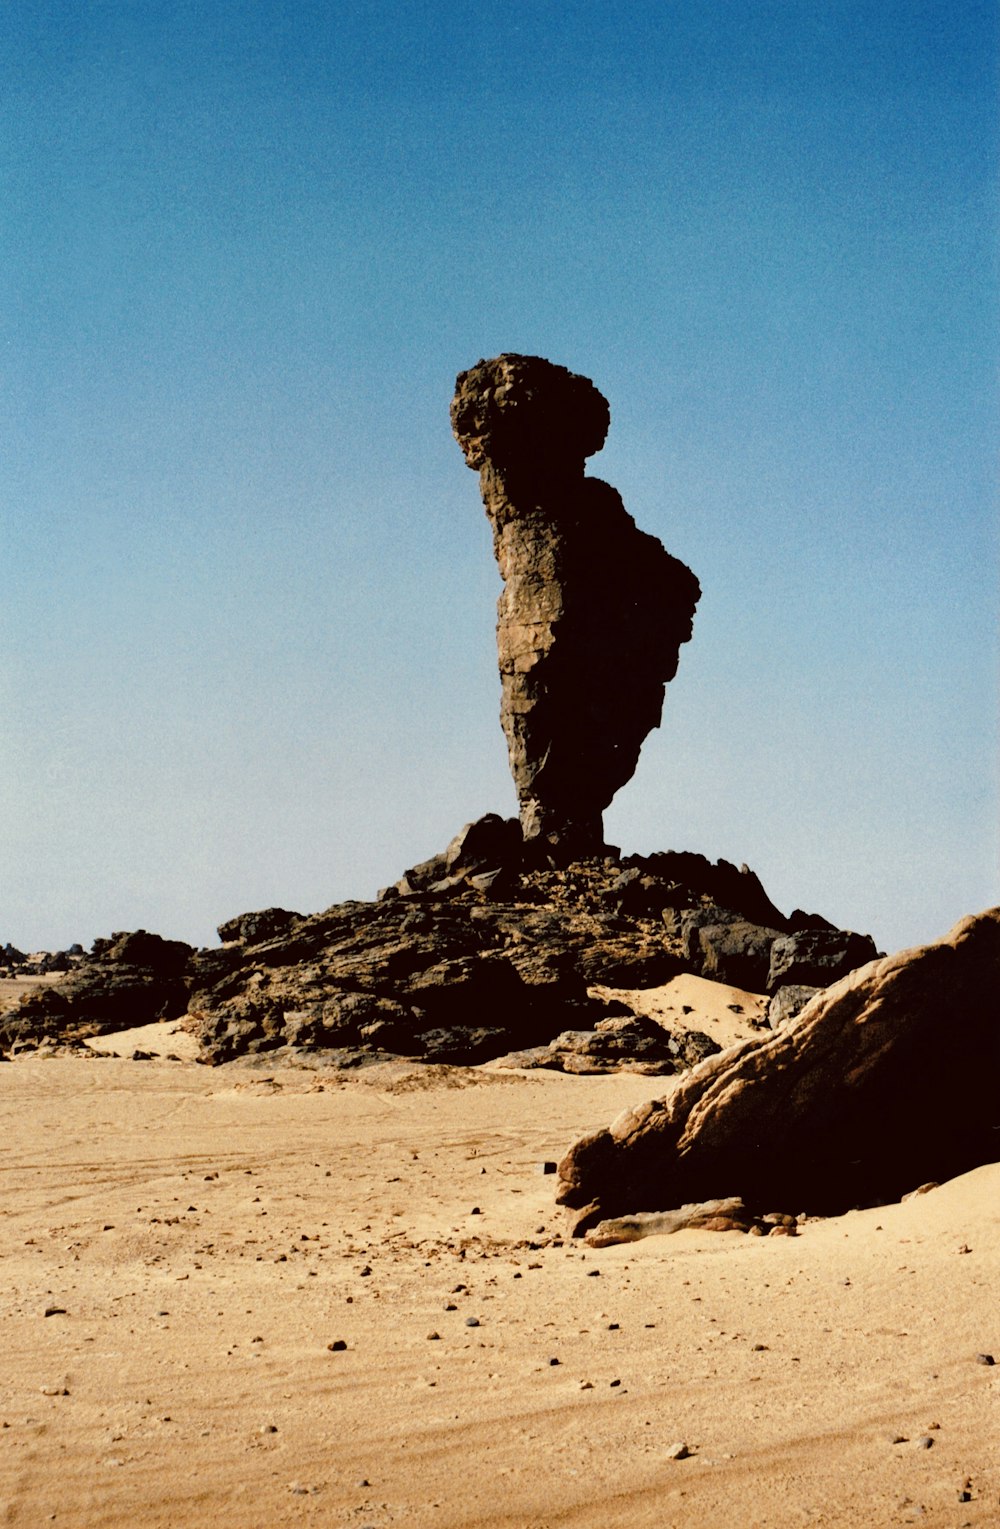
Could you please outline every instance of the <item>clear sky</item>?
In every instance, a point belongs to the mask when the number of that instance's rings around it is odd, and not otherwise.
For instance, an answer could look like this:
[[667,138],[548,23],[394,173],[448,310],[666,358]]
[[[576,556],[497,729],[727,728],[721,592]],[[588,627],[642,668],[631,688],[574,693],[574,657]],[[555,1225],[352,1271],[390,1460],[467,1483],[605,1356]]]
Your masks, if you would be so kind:
[[605,819],[609,838],[627,850],[688,849],[752,865],[779,906],[813,909],[892,948],[930,938],[998,897],[997,176],[997,24],[993,0],[239,0],[8,0],[3,37],[3,396],[0,717],[0,940],[37,950],[136,926],[207,944],[223,917],[274,903],[305,912],[375,892],[481,812],[517,810],[500,727],[493,627],[499,583],[476,482],[450,435],[448,407],[457,371],[505,349],[543,355],[592,377],[611,402],[611,437],[589,469],[615,485],[636,520],[697,572],[704,596],[658,731]]

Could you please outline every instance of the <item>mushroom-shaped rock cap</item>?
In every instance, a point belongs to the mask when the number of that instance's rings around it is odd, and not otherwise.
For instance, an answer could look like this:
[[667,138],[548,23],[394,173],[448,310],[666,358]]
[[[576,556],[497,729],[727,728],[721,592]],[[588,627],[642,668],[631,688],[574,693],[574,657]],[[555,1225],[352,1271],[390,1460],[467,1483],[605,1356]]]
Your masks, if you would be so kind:
[[523,463],[541,468],[581,470],[584,459],[602,448],[611,421],[607,401],[590,380],[542,358],[506,353],[491,360],[482,360],[458,376],[451,411],[452,428],[470,467],[477,470],[489,462],[501,469]]

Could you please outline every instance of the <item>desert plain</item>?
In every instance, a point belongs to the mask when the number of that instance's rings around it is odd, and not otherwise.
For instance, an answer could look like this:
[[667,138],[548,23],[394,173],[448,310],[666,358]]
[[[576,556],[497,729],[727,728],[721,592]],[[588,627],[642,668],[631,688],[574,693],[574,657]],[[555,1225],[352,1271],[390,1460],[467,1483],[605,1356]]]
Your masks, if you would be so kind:
[[[210,1526],[256,1529],[285,1524],[505,1529],[766,1526],[1000,1525],[1000,1363],[1000,1239],[1000,1165],[988,1166],[901,1202],[801,1224],[795,1237],[688,1231],[597,1249],[567,1237],[550,1167],[581,1133],[607,1123],[625,1106],[668,1093],[675,1080],[632,1073],[591,1076],[386,1061],[351,1073],[257,1060],[199,1066],[193,1039],[178,1020],[90,1042],[90,1055],[26,1054],[0,1067],[3,1135],[0,1522],[14,1526]],[[754,997],[693,976],[642,996],[653,1013],[687,1002],[700,1026],[725,1044],[747,1033]]]

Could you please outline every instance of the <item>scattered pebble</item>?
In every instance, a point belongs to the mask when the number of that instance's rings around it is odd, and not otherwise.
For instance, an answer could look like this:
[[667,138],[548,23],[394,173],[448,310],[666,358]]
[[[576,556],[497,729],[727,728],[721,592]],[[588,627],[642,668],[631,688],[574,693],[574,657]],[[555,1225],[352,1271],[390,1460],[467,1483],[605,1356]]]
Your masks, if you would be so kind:
[[457,1303],[449,1302],[445,1304],[444,1309],[446,1311],[453,1311],[457,1310]]
[[347,1350],[347,1345],[346,1341],[342,1339],[338,1339],[327,1344],[327,1349],[332,1352],[343,1351]]
[[558,1357],[550,1357],[548,1361],[550,1366],[558,1366],[561,1362]]
[[440,1340],[440,1334],[436,1331],[432,1331],[427,1334],[427,1340],[430,1341]]
[[42,1386],[40,1389],[41,1394],[48,1397],[61,1396],[68,1396],[71,1392],[64,1386],[59,1387],[55,1386]]
[[619,1330],[621,1325],[617,1322],[609,1322],[607,1325],[607,1329],[610,1331]]
[[472,1328],[479,1327],[480,1323],[479,1319],[475,1317],[470,1317],[465,1319],[465,1326]]
[[593,1389],[593,1383],[588,1380],[582,1380],[579,1385],[579,1390],[586,1390]]
[[587,1277],[596,1277],[600,1276],[600,1269],[592,1269],[587,1271]]
[[990,1353],[977,1353],[976,1358],[976,1362],[982,1365],[993,1366],[995,1362],[994,1356]]
[[67,1314],[66,1309],[56,1305],[52,1305],[44,1308],[44,1317],[49,1317],[60,1314]]
[[482,1213],[481,1208],[475,1205],[469,1212],[470,1215],[481,1215]]
[[555,1161],[545,1160],[538,1165],[537,1171],[542,1175],[548,1175],[556,1173],[557,1169],[557,1164]]
[[668,1447],[665,1453],[666,1458],[672,1460],[680,1460],[690,1457],[690,1452],[689,1448],[685,1442],[678,1441]]
[[928,1435],[925,1435],[917,1440],[917,1447],[926,1450],[931,1449],[934,1445],[934,1440],[932,1436]]
[[278,1431],[277,1427],[273,1423],[260,1426],[259,1433],[262,1435],[272,1435],[277,1433]]

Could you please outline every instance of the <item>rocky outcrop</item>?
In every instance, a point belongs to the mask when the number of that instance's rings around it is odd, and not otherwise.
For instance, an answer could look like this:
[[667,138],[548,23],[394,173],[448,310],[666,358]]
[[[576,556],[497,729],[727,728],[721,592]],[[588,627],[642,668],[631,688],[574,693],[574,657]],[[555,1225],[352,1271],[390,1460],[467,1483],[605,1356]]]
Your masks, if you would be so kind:
[[188,1024],[200,1036],[203,1061],[218,1063],[256,1052],[323,1052],[331,1064],[352,1065],[388,1054],[467,1064],[516,1055],[527,1065],[591,1072],[625,1068],[664,1073],[687,1069],[714,1047],[699,1031],[665,1027],[591,994],[591,988],[653,988],[704,964],[698,932],[766,917],[769,943],[792,931],[751,870],[684,852],[622,859],[608,853],[556,869],[525,866],[519,823],[491,814],[464,827],[443,852],[410,869],[375,902],[348,902],[308,917],[279,907],[245,913],[220,925],[221,947],[199,951],[140,931],[97,941],[75,971],[29,995],[0,1018],[0,1047],[77,1038],[188,1012]]
[[607,403],[590,381],[538,357],[504,354],[460,374],[451,410],[453,429],[469,466],[477,470],[504,586],[498,607],[498,652],[502,686],[501,718],[516,786],[525,843],[535,846],[539,861],[563,864],[603,848],[602,813],[620,787],[632,777],[644,737],[660,723],[665,685],[676,673],[680,646],[689,639],[700,588],[690,569],[667,553],[657,539],[638,530],[613,487],[584,475],[584,460],[602,447],[610,421]]
[[722,1048],[708,1036],[698,1030],[673,1032],[649,1017],[630,1014],[613,1015],[598,1021],[592,1030],[563,1032],[546,1046],[510,1053],[496,1060],[494,1066],[530,1069],[542,1068],[576,1074],[587,1074],[625,1071],[653,1075],[668,1075],[682,1071]]
[[719,926],[756,917],[773,921],[760,969],[766,978],[772,941],[791,930],[751,870],[686,852],[623,859],[607,853],[555,869],[525,866],[519,824],[490,814],[460,830],[445,851],[411,868],[374,903],[347,903],[308,918],[277,912],[272,938],[259,938],[274,910],[245,915],[220,927],[224,948],[196,953],[188,966],[192,1022],[200,1031],[205,1059],[216,1062],[284,1047],[323,1049],[342,1064],[385,1052],[462,1063],[504,1058],[509,1065],[542,1066],[577,1072],[628,1068],[651,1072],[681,1071],[701,1060],[714,1044],[699,1032],[666,1029],[589,995],[592,987],[649,988],[703,965],[701,948],[691,958],[682,929],[685,919]]
[[570,1209],[578,1232],[607,1217],[737,1195],[751,1206],[779,1206],[827,1213],[892,1200],[924,1181],[945,1179],[995,1159],[1000,1141],[1000,908],[961,921],[944,941],[867,964],[819,994],[778,1032],[711,1057],[690,1074],[669,1101],[654,1101],[624,1113],[609,1128],[580,1139],[559,1165],[559,1202]]
[[78,961],[55,986],[39,986],[24,996],[17,1006],[0,1015],[0,1048],[11,1050],[34,1045],[44,1039],[73,1041],[184,1014],[188,1000],[187,968],[193,947],[139,930],[95,940],[90,956]]

